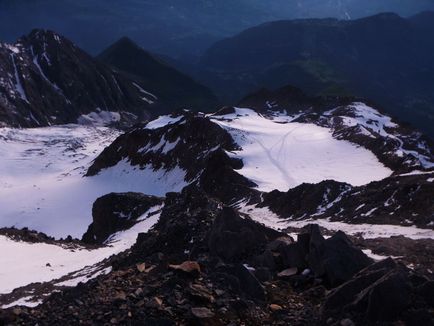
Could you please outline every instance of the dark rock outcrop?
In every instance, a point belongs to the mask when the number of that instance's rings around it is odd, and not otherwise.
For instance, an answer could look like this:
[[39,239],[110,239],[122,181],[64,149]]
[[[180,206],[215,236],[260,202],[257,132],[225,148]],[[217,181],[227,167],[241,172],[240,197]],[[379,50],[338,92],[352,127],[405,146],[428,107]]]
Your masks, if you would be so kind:
[[338,320],[344,316],[351,316],[351,319],[362,324],[391,323],[400,320],[409,325],[432,325],[434,319],[428,311],[434,308],[432,300],[434,293],[432,282],[401,265],[389,258],[372,265],[361,271],[352,279],[334,290],[328,295],[322,308],[324,320],[331,318]]
[[113,234],[119,231],[125,230],[135,225],[138,221],[137,219],[153,207],[162,204],[163,200],[157,197],[149,196],[139,193],[133,193],[112,193],[104,196],[97,199],[93,205],[92,211],[93,221],[90,225],[87,231],[83,236],[82,241],[89,244],[102,244]]
[[182,114],[170,116],[177,121],[153,130],[145,127],[138,127],[119,137],[98,156],[88,170],[87,176],[97,175],[101,170],[112,167],[122,160],[128,160],[132,166],[143,167],[150,166],[155,170],[161,169],[167,171],[177,168],[185,171],[185,181],[189,183],[195,183],[211,196],[219,199],[225,203],[231,204],[243,198],[255,198],[259,197],[259,192],[253,189],[254,183],[235,171],[243,166],[243,161],[228,157],[230,156],[225,152],[238,149],[230,134],[225,130],[202,115],[191,112],[183,112]]
[[328,239],[324,239],[319,229],[318,225],[308,225],[307,232],[299,234],[297,242],[279,248],[279,252],[282,259],[283,267],[287,269],[291,268],[295,268],[296,272],[301,273],[308,270],[311,271],[316,278],[321,278],[327,286],[333,288],[349,280],[355,274],[372,263],[372,260],[365,255],[361,250],[355,247],[343,232],[338,232]]
[[283,236],[284,234],[270,229],[248,219],[240,217],[236,211],[230,208],[224,208],[214,221],[210,229],[208,245],[211,253],[227,261],[238,261],[247,256],[263,251],[267,243],[278,238]]
[[292,189],[285,193],[276,190],[263,195],[263,200],[258,206],[267,207],[282,218],[301,219],[314,217],[319,219],[324,218],[329,218],[333,221],[343,221],[351,224],[364,223],[401,225],[406,226],[416,225],[422,228],[432,228],[434,219],[434,201],[430,200],[434,195],[434,183],[429,181],[434,177],[434,173],[417,174],[402,176],[394,176],[362,186],[356,187],[334,181],[324,181],[318,184],[303,184]]
[[345,192],[351,189],[351,185],[330,180],[329,180],[316,184],[303,184],[292,189],[285,193],[275,190],[271,192],[264,194],[260,207],[268,207],[275,213],[283,217],[289,217],[296,219],[317,214],[321,214],[327,210],[327,206],[334,201]]

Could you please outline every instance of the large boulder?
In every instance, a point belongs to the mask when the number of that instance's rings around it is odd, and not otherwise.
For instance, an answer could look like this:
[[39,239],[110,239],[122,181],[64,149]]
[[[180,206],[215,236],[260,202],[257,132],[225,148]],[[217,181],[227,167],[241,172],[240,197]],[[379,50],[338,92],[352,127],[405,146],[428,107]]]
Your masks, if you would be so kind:
[[348,280],[359,271],[373,263],[373,260],[371,259],[359,249],[353,245],[346,235],[341,230],[334,234],[331,238],[324,240],[318,231],[314,231],[311,237],[309,255],[308,257],[309,265],[317,277],[323,277],[329,286],[334,287],[339,285]]
[[163,199],[153,196],[149,196],[139,193],[127,192],[129,193],[112,193],[98,198],[93,205],[92,209],[93,221],[88,228],[87,232],[83,236],[82,240],[87,243],[94,244],[102,244],[113,234],[119,231],[125,230],[133,226],[138,222],[138,218],[148,211],[152,207],[162,204]]
[[359,249],[355,247],[343,232],[338,232],[328,239],[324,239],[321,233],[318,225],[309,225],[306,232],[299,235],[296,243],[293,243],[279,248],[279,252],[281,257],[284,268],[297,268],[298,271],[302,271],[307,268],[311,270],[316,278],[322,278],[329,287],[335,287],[350,279],[355,274],[372,263],[373,261],[368,257]]
[[431,325],[434,321],[429,312],[433,307],[432,297],[434,297],[434,289],[430,281],[416,274],[404,266],[396,263],[393,259],[389,258],[372,265],[361,271],[350,280],[329,293],[322,307],[323,320],[333,319],[338,320],[348,316],[362,324],[373,324],[398,321],[402,321],[407,325]]

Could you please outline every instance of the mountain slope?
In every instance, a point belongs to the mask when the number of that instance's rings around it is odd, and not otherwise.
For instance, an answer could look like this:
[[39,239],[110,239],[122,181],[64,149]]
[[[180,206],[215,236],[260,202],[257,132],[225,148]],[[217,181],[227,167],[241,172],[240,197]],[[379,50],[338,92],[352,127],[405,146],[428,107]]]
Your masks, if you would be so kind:
[[107,64],[126,73],[139,77],[142,85],[149,91],[157,96],[167,106],[166,111],[170,111],[177,108],[187,108],[195,110],[214,110],[218,105],[218,100],[209,89],[197,83],[189,77],[179,72],[156,59],[129,39],[123,38],[98,55],[98,59]]
[[73,43],[53,32],[40,30],[35,30],[27,36],[20,38],[15,45],[0,43],[0,121],[8,125],[25,127],[76,122],[82,116],[83,123],[89,120],[104,120],[108,123],[118,123],[122,120],[132,121],[149,117],[152,110],[148,102],[142,99],[143,95],[131,79],[120,73],[115,72],[105,65],[98,62],[77,47]]
[[432,136],[434,101],[432,89],[434,82],[434,66],[430,55],[434,50],[434,44],[432,36],[434,17],[434,12],[428,12],[407,19],[387,13],[352,21],[343,21],[334,19],[281,21],[264,24],[217,43],[206,52],[202,59],[203,66],[212,69],[224,79],[227,83],[217,84],[211,80],[209,83],[219,90],[218,94],[232,92],[233,98],[240,97],[246,93],[262,87],[275,88],[290,84],[300,87],[312,94],[324,95],[354,95],[372,99],[395,116],[416,126]]

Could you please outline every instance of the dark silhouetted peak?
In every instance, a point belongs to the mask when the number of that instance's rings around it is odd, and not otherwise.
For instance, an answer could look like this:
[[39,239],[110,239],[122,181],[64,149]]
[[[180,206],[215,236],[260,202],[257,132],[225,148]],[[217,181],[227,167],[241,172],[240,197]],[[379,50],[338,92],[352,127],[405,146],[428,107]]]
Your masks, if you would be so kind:
[[116,63],[121,60],[126,59],[127,55],[131,59],[136,59],[143,60],[145,56],[149,60],[153,59],[151,55],[142,48],[136,44],[133,40],[128,37],[123,37],[117,41],[105,50],[99,55],[99,59],[109,62],[112,61]]
[[99,55],[98,59],[113,67],[129,74],[137,76],[146,90],[154,94],[165,103],[167,111],[171,112],[180,108],[185,108],[202,111],[214,110],[219,104],[217,99],[209,89],[182,73],[156,58],[138,45],[128,38],[124,37],[115,43]]

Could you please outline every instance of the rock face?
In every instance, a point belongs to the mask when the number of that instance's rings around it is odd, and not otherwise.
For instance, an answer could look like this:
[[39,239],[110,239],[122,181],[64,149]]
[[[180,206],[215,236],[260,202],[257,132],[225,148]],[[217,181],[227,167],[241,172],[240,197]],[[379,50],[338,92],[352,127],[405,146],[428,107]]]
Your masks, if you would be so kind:
[[19,39],[14,45],[0,44],[0,122],[11,126],[22,127],[46,126],[51,124],[76,123],[80,116],[83,123],[95,121],[115,124],[124,121],[130,123],[150,116],[153,108],[145,101],[138,87],[141,82],[116,71],[97,61],[80,49],[67,39],[53,32],[42,30],[34,30],[30,34]]
[[352,188],[350,185],[329,180],[316,184],[303,184],[284,193],[275,190],[269,193],[264,194],[263,200],[260,206],[263,207],[270,207],[271,210],[277,214],[288,217],[298,218],[302,216],[310,216],[318,213],[319,207],[324,206],[325,211],[327,203],[333,203],[342,193],[346,192]]
[[102,244],[113,234],[119,231],[125,230],[131,227],[137,223],[137,219],[145,213],[152,207],[162,204],[163,200],[157,197],[144,195],[139,193],[112,193],[97,199],[93,205],[92,211],[93,221],[84,235],[82,240],[86,243],[91,244]]
[[[309,225],[307,231],[299,235],[296,243],[282,246],[278,249],[285,269],[294,269],[295,273],[309,269],[315,276],[324,280],[324,284],[330,287],[335,287],[350,279],[357,272],[371,264],[372,260],[367,257],[361,250],[354,247],[351,242],[344,233],[338,232],[328,239],[323,238],[317,225]],[[283,276],[292,276],[293,272],[280,275]]]
[[[265,194],[259,206],[268,207],[275,213],[284,218],[302,219],[311,217],[320,218],[329,218],[333,221],[343,221],[349,223],[364,223],[395,224],[407,226],[416,225],[423,228],[431,227],[433,219],[434,203],[431,199],[434,195],[434,183],[429,181],[434,177],[434,173],[427,173],[387,178],[383,180],[358,187],[351,187],[350,185],[333,181],[327,181],[316,184],[304,184],[292,189],[285,193],[275,191]],[[403,215],[409,218],[402,219]]]

